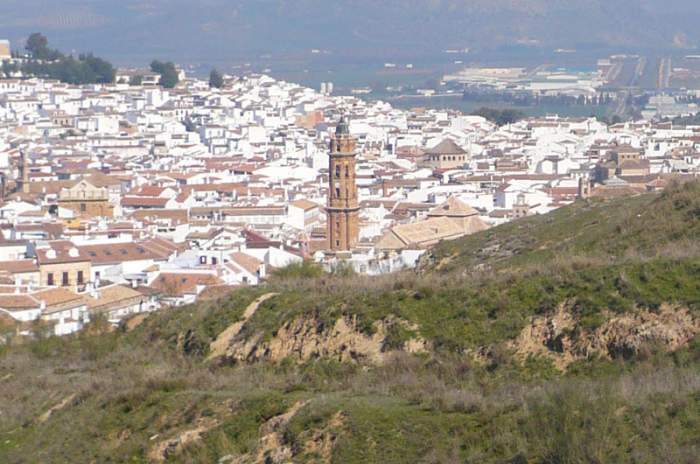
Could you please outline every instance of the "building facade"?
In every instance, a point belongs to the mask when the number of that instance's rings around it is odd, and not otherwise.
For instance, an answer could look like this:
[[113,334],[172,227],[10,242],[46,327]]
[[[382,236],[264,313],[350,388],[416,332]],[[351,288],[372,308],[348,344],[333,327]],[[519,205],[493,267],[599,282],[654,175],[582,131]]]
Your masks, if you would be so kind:
[[59,194],[58,205],[63,208],[73,211],[77,217],[85,218],[100,217],[113,217],[113,206],[109,200],[109,195],[106,188],[99,188],[84,180],[82,180],[74,186],[70,188],[62,189]]
[[357,245],[359,237],[359,206],[356,181],[356,140],[350,135],[348,122],[344,117],[337,126],[335,135],[330,143],[329,164],[329,185],[327,215],[329,248],[333,251],[349,251]]

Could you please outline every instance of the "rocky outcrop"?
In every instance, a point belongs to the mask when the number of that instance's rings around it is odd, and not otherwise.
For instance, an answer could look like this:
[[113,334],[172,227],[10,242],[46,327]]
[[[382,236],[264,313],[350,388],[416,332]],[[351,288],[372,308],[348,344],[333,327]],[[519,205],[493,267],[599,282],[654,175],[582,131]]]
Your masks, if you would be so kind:
[[160,442],[152,448],[148,455],[150,462],[163,462],[174,456],[180,454],[184,448],[198,442],[203,438],[204,434],[219,425],[217,420],[210,418],[200,418],[195,428],[181,432],[177,436]]
[[319,430],[315,430],[309,431],[309,438],[304,441],[302,456],[304,462],[320,464],[330,463],[332,459],[332,452],[339,434],[341,433],[345,422],[346,415],[341,410],[330,418],[330,420],[326,426]]
[[237,456],[230,455],[224,457],[219,460],[219,464],[284,464],[292,462],[293,454],[291,447],[285,443],[283,431],[293,417],[308,403],[304,401],[299,401],[283,414],[273,417],[260,427],[260,433],[261,437],[258,443],[256,450],[248,454]]
[[332,452],[337,438],[342,429],[345,419],[345,414],[341,411],[334,414],[323,428],[306,431],[298,440],[303,444],[295,449],[285,440],[285,431],[289,423],[309,402],[303,401],[298,401],[286,412],[272,418],[260,427],[260,438],[255,450],[249,453],[237,456],[231,455],[222,457],[218,464],[285,464],[293,462],[303,462],[321,464],[327,464],[331,462]]
[[276,293],[269,293],[260,297],[251,303],[244,311],[241,321],[234,323],[221,333],[217,337],[210,345],[210,347],[208,359],[214,359],[226,355],[226,353],[233,340],[238,336],[243,327],[263,303],[277,295]]
[[674,351],[684,346],[700,332],[700,320],[696,318],[685,308],[662,304],[658,311],[641,310],[623,315],[608,315],[607,321],[594,330],[588,331],[581,328],[576,318],[566,305],[561,305],[555,313],[547,316],[535,317],[512,344],[518,356],[523,359],[532,355],[544,356],[551,359],[557,367],[563,370],[571,363],[578,360],[598,356],[606,358],[627,358],[635,356],[647,349],[658,348],[668,351]]
[[[389,319],[374,322],[372,335],[364,333],[359,329],[357,319],[352,317],[344,317],[337,320],[331,327],[316,318],[300,317],[283,325],[271,339],[265,340],[261,333],[246,339],[233,340],[226,351],[225,358],[238,362],[277,361],[288,358],[304,361],[321,358],[326,359],[334,359],[341,362],[353,362],[360,361],[378,364],[382,363],[391,350],[386,349],[390,331],[394,324],[399,324],[405,329],[416,330],[404,321]],[[417,336],[403,342],[400,350],[416,353],[426,351],[427,343]]]

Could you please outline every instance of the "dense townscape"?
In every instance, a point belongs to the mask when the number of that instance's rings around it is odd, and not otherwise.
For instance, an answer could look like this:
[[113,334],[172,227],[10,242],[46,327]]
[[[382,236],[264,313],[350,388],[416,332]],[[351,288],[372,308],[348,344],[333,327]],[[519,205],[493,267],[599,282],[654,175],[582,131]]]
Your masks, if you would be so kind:
[[[449,110],[398,110],[386,103],[332,95],[260,75],[222,78],[220,89],[180,73],[179,82],[172,90],[160,86],[158,73],[117,70],[115,84],[71,85],[48,79],[0,79],[0,171],[2,175],[0,266],[0,316],[20,321],[28,332],[40,319],[57,335],[72,333],[99,315],[115,324],[128,315],[213,297],[237,286],[257,285],[276,269],[313,259],[329,270],[347,267],[361,274],[377,275],[413,266],[424,251],[439,242],[464,236],[521,217],[546,213],[583,197],[610,197],[664,189],[672,177],[691,178],[700,171],[700,128],[644,121],[606,125],[593,118],[538,118],[499,126],[479,116],[469,116]],[[357,218],[350,231],[353,240],[336,244],[331,217],[335,173],[329,170],[329,154],[339,135],[352,141],[351,187]]]
[[599,1],[377,0],[168,0],[5,0],[0,22],[0,463],[433,464],[514,464],[699,463],[700,445],[700,39],[698,0]]

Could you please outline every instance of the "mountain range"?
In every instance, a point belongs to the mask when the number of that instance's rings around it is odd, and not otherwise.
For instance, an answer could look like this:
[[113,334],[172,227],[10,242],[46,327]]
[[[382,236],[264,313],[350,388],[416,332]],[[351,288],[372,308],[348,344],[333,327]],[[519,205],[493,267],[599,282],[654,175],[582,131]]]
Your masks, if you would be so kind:
[[141,61],[156,56],[184,62],[254,58],[263,54],[292,54],[318,49],[349,56],[386,56],[395,54],[408,56],[451,48],[469,48],[473,50],[494,50],[500,47],[524,46],[534,48],[599,48],[613,50],[668,50],[693,48],[700,40],[697,19],[700,15],[700,3],[690,0],[592,0],[585,2],[574,0],[280,0],[127,0],[116,2],[109,0],[4,0],[0,23],[0,35],[19,43],[32,32],[41,31],[60,49],[83,51],[87,49],[119,61]]

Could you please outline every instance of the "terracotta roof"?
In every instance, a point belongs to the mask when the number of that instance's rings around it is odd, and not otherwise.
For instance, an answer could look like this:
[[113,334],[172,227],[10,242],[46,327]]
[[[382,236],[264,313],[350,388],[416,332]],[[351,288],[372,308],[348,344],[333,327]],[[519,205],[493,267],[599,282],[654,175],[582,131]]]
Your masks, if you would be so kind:
[[122,206],[131,207],[145,207],[164,208],[170,199],[166,198],[154,197],[138,196],[134,196],[128,197],[126,196],[122,198],[121,203]]
[[447,201],[427,212],[429,217],[465,217],[478,215],[478,212],[473,208],[452,195]]
[[143,293],[122,285],[114,285],[106,287],[100,288],[98,292],[98,298],[87,297],[85,298],[88,308],[93,311],[107,311],[124,304],[128,304],[132,301],[143,298]]
[[65,263],[89,261],[89,258],[80,251],[72,242],[65,240],[55,241],[49,242],[49,248],[44,248],[36,249],[37,260],[39,264]]
[[211,274],[187,273],[161,273],[150,286],[167,296],[183,296],[189,293],[195,293],[197,285],[217,285],[222,283],[217,277]]
[[25,273],[34,272],[38,271],[38,267],[34,260],[30,259],[23,259],[25,260],[6,261],[0,262],[0,271],[5,271],[14,274],[18,274]]
[[439,155],[446,154],[450,155],[455,154],[467,154],[467,152],[457,145],[453,140],[449,139],[445,139],[436,146],[425,151],[426,155]]
[[117,243],[113,244],[107,244],[83,246],[78,247],[81,255],[85,256],[94,264],[105,264],[118,263],[128,261],[135,261],[152,259],[157,260],[159,259],[164,260],[168,258],[169,254],[162,251],[158,252],[152,248],[148,247],[141,243]]
[[11,312],[32,309],[40,307],[40,303],[29,295],[23,294],[25,295],[0,295],[0,308]]
[[241,252],[234,252],[230,256],[231,261],[248,272],[255,275],[260,268],[264,263],[256,258]]
[[308,200],[304,199],[299,199],[301,200],[297,200],[290,202],[290,206],[294,206],[304,210],[305,211],[317,208],[320,206],[318,204]]
[[31,296],[37,300],[45,302],[48,309],[61,306],[78,306],[83,304],[83,297],[73,292],[66,288],[60,287],[40,291],[33,294]]

